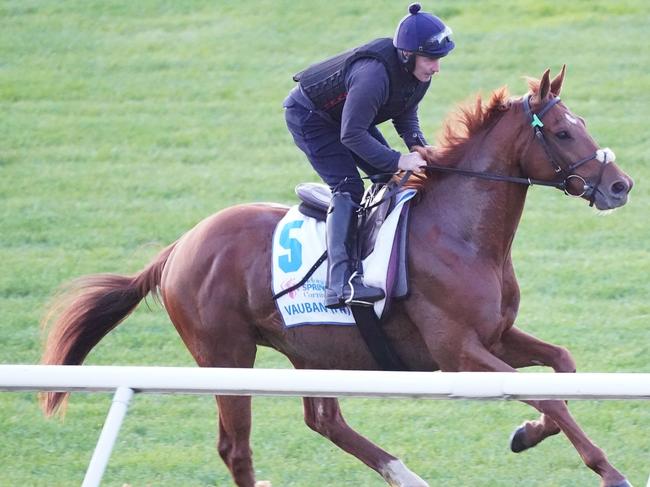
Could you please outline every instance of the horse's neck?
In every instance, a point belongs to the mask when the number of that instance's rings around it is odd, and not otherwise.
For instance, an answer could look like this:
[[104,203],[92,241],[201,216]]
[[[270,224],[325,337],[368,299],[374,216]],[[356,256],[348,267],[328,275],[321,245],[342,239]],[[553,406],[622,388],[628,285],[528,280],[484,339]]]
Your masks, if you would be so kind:
[[[499,261],[507,258],[524,206],[527,187],[512,183],[483,180],[466,176],[452,175],[443,177],[429,188],[419,206],[426,212],[429,223],[436,227],[436,232],[441,232],[456,240],[474,248],[475,252]],[[518,175],[517,150],[514,143],[503,133],[497,130],[476,137],[478,140],[468,146],[462,159],[458,164],[459,168],[475,171],[511,175]]]

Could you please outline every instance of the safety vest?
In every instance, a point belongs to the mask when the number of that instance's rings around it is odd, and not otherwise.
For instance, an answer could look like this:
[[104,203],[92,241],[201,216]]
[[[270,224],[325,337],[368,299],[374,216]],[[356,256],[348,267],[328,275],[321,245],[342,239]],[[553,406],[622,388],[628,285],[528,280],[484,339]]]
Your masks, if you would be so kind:
[[373,126],[396,117],[417,105],[425,94],[431,81],[425,83],[418,81],[399,61],[397,52],[390,38],[380,38],[359,47],[352,49],[313,65],[295,75],[293,79],[299,83],[304,94],[310,99],[317,109],[325,111],[335,120],[340,122],[343,108],[347,93],[345,85],[345,79],[352,62],[362,58],[372,58],[382,62],[386,69],[389,77],[389,96],[387,101],[379,110],[373,122]]

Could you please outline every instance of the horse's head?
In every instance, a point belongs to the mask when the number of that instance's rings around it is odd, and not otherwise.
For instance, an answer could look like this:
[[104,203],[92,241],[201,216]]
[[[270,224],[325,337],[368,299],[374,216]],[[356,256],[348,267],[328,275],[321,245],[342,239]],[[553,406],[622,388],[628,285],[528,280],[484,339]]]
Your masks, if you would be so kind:
[[522,101],[525,115],[529,124],[532,140],[523,152],[521,163],[522,168],[527,177],[545,180],[564,182],[565,193],[585,199],[600,210],[614,209],[627,203],[628,194],[633,185],[633,180],[616,165],[614,152],[607,148],[601,149],[587,131],[584,119],[572,113],[559,98],[566,70],[564,65],[561,71],[552,81],[548,69],[543,75],[540,81],[531,83],[532,93],[525,96]]

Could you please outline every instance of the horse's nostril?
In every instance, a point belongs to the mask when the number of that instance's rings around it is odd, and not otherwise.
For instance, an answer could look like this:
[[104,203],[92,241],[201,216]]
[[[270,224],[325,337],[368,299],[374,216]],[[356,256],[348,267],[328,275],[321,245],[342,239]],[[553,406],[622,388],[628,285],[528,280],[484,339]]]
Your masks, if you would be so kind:
[[610,188],[613,195],[619,195],[628,191],[628,185],[623,181],[618,181],[614,183],[613,183]]

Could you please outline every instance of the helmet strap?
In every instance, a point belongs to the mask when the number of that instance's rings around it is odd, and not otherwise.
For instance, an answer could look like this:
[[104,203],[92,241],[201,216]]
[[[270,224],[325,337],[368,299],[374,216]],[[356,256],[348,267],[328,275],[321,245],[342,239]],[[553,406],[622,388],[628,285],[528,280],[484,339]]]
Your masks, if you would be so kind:
[[412,74],[415,68],[416,54],[411,52],[400,49],[397,49],[398,53],[398,57],[401,63],[405,70]]

